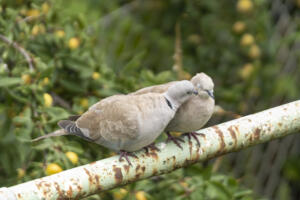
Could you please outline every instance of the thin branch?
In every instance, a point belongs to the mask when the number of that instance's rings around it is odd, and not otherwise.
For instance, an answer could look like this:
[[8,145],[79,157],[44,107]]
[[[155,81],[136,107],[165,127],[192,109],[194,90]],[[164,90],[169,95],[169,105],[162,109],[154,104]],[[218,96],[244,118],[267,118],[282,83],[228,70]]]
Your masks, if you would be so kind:
[[62,107],[63,107],[69,110],[71,109],[71,107],[69,103],[57,94],[55,92],[51,92],[51,96],[53,97],[55,103],[56,103]]
[[25,58],[29,66],[29,70],[32,71],[34,71],[33,59],[30,56],[23,47],[22,47],[17,43],[10,40],[6,37],[4,35],[0,34],[0,39],[9,45],[11,45],[22,54]]
[[173,57],[174,61],[174,63],[173,70],[178,73],[182,71],[182,56],[181,41],[181,37],[180,24],[178,21],[175,26],[175,52]]
[[174,63],[173,70],[176,72],[178,79],[182,80],[186,79],[190,79],[191,77],[191,75],[185,71],[184,70],[182,66],[183,65],[182,62],[183,59],[181,58],[183,57],[182,54],[181,37],[181,33],[180,24],[178,21],[175,26],[175,52],[173,57],[174,61]]
[[36,19],[40,18],[42,15],[41,13],[40,15],[36,16],[28,16],[17,21],[17,23],[29,22]]

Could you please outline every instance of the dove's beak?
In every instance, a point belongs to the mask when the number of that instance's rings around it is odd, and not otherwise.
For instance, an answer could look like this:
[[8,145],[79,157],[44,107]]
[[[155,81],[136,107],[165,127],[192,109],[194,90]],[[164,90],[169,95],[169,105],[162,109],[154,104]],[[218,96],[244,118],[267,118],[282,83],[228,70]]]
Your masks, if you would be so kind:
[[214,99],[214,95],[213,91],[207,90],[206,91],[210,97]]

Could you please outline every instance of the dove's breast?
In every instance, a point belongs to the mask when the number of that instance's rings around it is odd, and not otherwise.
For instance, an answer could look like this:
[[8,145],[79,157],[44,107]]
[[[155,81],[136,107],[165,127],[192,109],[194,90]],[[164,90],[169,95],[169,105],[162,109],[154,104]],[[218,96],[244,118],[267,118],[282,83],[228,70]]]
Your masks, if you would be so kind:
[[[138,123],[139,130],[138,137],[123,144],[122,150],[131,151],[135,151],[149,145],[149,144],[153,143],[156,138],[161,134],[167,125],[174,116],[176,112],[168,106],[166,101],[162,94],[149,94],[141,96],[141,101],[135,105],[140,112],[136,115]],[[143,100],[143,98],[147,99],[148,101]]]
[[196,131],[202,128],[207,122],[210,118],[213,112],[214,108],[214,100],[211,98],[204,99],[199,97],[200,96],[196,96],[191,98],[182,105],[178,110],[175,116],[172,120],[168,125],[166,129],[167,131],[171,131],[182,132],[184,133]]

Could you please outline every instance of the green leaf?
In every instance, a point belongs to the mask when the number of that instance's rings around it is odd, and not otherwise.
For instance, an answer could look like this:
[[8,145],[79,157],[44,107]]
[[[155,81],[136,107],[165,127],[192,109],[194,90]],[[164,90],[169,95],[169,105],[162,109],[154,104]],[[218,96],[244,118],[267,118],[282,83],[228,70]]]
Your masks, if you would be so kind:
[[47,122],[52,123],[57,122],[57,121],[68,118],[68,117],[70,114],[66,111],[63,109],[59,107],[49,107],[45,109],[46,113],[52,118]]
[[23,81],[22,80],[21,78],[11,77],[1,77],[0,80],[0,87],[7,87],[19,84]]

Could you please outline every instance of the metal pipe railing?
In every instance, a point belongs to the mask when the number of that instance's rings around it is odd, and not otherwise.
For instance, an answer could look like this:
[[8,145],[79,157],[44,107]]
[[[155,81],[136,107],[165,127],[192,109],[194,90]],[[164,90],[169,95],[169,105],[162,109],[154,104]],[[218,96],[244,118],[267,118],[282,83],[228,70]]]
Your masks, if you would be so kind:
[[114,188],[118,186],[144,179],[156,175],[163,174],[199,161],[203,161],[229,152],[240,150],[259,143],[282,137],[295,132],[300,131],[300,101],[297,101],[287,104],[234,120],[204,129],[197,131],[203,135],[198,136],[202,146],[200,148],[194,140],[190,141],[185,137],[185,144],[182,145],[183,149],[180,149],[172,143],[161,143],[157,145],[161,151],[151,150],[147,153],[142,150],[136,153],[139,158],[130,158],[133,166],[129,166],[126,161],[119,162],[119,157],[115,156],[75,168],[64,171],[60,173],[27,182],[7,188],[0,188],[0,199],[16,200],[27,199],[33,200],[38,199],[76,199],[87,196]]

